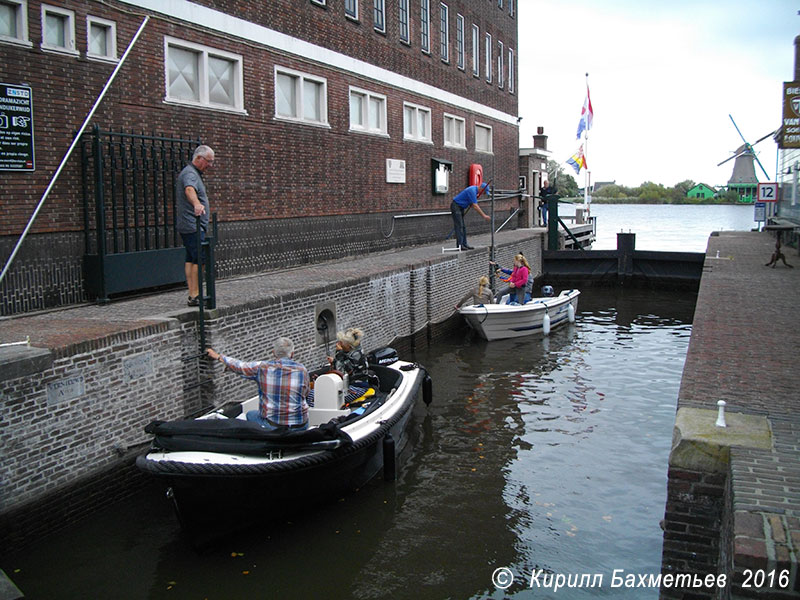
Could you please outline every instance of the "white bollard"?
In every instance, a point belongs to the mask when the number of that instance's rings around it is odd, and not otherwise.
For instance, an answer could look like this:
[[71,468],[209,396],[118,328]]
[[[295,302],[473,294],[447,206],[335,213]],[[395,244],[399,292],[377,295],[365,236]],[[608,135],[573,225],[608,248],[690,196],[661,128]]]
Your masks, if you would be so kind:
[[725,417],[724,413],[724,409],[726,405],[726,401],[721,400],[717,402],[718,410],[718,414],[716,422],[716,426],[721,427],[726,427]]

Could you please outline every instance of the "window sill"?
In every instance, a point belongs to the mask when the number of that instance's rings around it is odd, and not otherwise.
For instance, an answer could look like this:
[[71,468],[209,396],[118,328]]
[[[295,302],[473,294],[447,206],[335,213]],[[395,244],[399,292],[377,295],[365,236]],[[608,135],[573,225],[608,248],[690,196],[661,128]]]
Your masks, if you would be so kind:
[[80,56],[80,53],[76,50],[72,50],[64,48],[42,45],[41,44],[40,48],[43,52],[62,55],[76,57],[76,58]]
[[407,137],[403,137],[404,141],[429,145],[433,145],[433,140],[415,138]]
[[317,122],[275,115],[273,118],[276,121],[292,124],[299,125],[303,125],[317,128],[322,129],[331,129],[330,123]]
[[120,61],[118,57],[114,57],[99,55],[90,54],[86,53],[85,58],[88,60],[96,62],[100,62],[110,64],[116,64]]
[[244,116],[248,115],[247,111],[244,109],[199,103],[181,100],[165,98],[162,103],[169,105],[205,110],[207,110],[229,114],[236,114]]
[[11,45],[23,48],[32,48],[33,46],[32,42],[23,39],[17,38],[13,38],[4,36],[0,36],[0,43],[5,44]]
[[364,129],[354,128],[350,128],[348,132],[361,135],[365,135],[390,139],[390,135],[386,132],[380,131],[373,131]]

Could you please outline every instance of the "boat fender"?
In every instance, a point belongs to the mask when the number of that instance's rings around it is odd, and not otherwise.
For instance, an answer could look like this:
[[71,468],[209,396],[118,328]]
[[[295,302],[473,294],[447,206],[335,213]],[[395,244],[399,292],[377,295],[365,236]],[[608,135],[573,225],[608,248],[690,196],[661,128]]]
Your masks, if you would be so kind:
[[574,307],[571,302],[569,304],[568,302],[567,310],[568,320],[571,324],[575,322],[575,311]]
[[542,328],[543,332],[545,336],[549,335],[551,326],[550,319],[549,315],[547,310],[545,310],[545,313],[543,317]]
[[431,404],[432,400],[432,380],[430,376],[426,374],[423,380],[422,384],[423,400],[428,407]]
[[384,481],[394,481],[396,478],[396,467],[395,446],[395,442],[390,432],[387,432],[383,439],[382,445],[383,455]]

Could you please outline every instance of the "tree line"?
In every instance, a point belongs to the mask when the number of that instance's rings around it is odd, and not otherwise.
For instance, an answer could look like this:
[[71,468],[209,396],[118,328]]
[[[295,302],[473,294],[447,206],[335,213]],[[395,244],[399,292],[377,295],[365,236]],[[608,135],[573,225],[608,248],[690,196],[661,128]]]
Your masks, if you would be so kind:
[[[671,187],[647,181],[636,187],[629,187],[615,184],[605,185],[598,190],[592,193],[592,202],[598,203],[621,204],[725,204],[736,203],[740,200],[736,192],[728,190],[721,191],[715,198],[689,198],[685,194],[697,184],[692,180],[684,180]],[[582,197],[580,189],[574,177],[570,174],[565,172],[562,166],[554,160],[549,160],[547,169],[549,182],[555,182],[558,195],[563,198]]]

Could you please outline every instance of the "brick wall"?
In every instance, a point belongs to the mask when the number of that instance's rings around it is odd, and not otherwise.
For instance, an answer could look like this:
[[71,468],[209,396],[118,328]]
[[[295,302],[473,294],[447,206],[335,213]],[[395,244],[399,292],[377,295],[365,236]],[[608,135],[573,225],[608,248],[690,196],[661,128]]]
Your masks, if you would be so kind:
[[[272,264],[277,253],[289,264],[330,257],[341,251],[340,238],[325,237],[332,231],[381,249],[441,239],[449,227],[416,227],[419,222],[397,227],[393,237],[385,238],[394,213],[447,211],[452,195],[466,185],[469,164],[480,163],[499,189],[517,189],[518,126],[468,109],[306,59],[154,14],[92,121],[101,128],[203,140],[216,149],[216,162],[206,179],[212,206],[231,241],[222,250],[221,261],[240,259],[244,249],[253,254],[248,267],[223,268],[223,274],[253,272]],[[76,36],[80,57],[41,51],[40,1],[28,1],[29,48],[2,43],[1,82],[30,84],[33,93],[36,172],[0,171],[0,206],[5,217],[0,225],[0,247],[10,253],[75,134],[114,67],[110,64],[85,58],[86,15],[115,21],[120,55],[142,21],[127,4],[69,1],[61,4],[75,12]],[[473,21],[508,48],[516,48],[516,21],[492,2],[451,2],[451,49],[454,45],[456,12],[466,16],[467,70],[462,71],[438,58],[438,28],[432,19],[432,54],[419,52],[418,10],[412,10],[412,44],[397,42],[395,9],[387,10],[387,34],[376,34],[371,25],[371,10],[365,10],[358,24],[343,18],[341,3],[323,10],[309,1],[253,2],[204,2],[204,4],[354,57],[511,116],[517,113],[517,96],[471,74],[469,28]],[[4,314],[84,300],[80,268],[84,215],[80,158],[77,152],[69,160],[31,230],[26,249],[3,284]],[[164,40],[167,36],[242,56],[244,113],[165,103]],[[275,65],[326,79],[329,127],[317,127],[275,119]],[[349,89],[352,85],[387,97],[387,136],[350,132]],[[404,140],[403,102],[409,102],[430,108],[432,144]],[[450,194],[432,194],[430,159],[434,157],[453,162]],[[465,119],[466,149],[444,147],[444,112]],[[475,151],[475,122],[492,126],[492,155]],[[406,160],[406,184],[386,184],[386,159]],[[297,241],[301,235],[315,238],[312,250]],[[40,257],[53,242],[63,251]],[[512,202],[503,202],[499,210],[510,210]],[[33,277],[42,285],[24,286]],[[228,247],[240,249],[227,256]],[[252,250],[258,244],[267,251]]]
[[[0,537],[15,541],[84,516],[129,488],[130,461],[148,438],[142,427],[152,420],[182,418],[211,403],[220,404],[256,394],[253,382],[223,371],[220,364],[190,360],[199,351],[195,322],[170,319],[134,331],[67,347],[52,356],[46,368],[0,381],[0,432],[3,442],[0,466]],[[415,340],[435,337],[432,324],[452,322],[453,305],[486,271],[486,255],[478,252],[443,257],[399,272],[393,270],[374,277],[349,277],[338,286],[265,297],[238,307],[207,312],[206,341],[219,351],[247,361],[268,357],[273,339],[283,334],[295,340],[297,359],[312,368],[326,364],[327,349],[315,341],[315,307],[320,303],[336,303],[336,329],[358,326],[364,330],[367,350],[410,338],[412,348]],[[535,274],[541,274],[541,239],[536,235],[523,242],[497,248],[498,261],[506,265],[520,249],[527,255]],[[72,503],[74,510],[51,510],[62,497],[79,498],[82,494],[90,500]],[[211,382],[197,388],[197,383],[211,377]]]
[[[730,523],[726,512],[726,493],[728,477],[723,473],[710,473],[669,467],[667,497],[664,524],[664,538],[662,554],[662,574],[697,574],[698,580],[704,580],[710,574],[725,573],[728,549],[721,541],[721,530],[723,522]],[[715,599],[728,597],[729,588],[667,588],[661,587],[660,598],[672,598]]]

